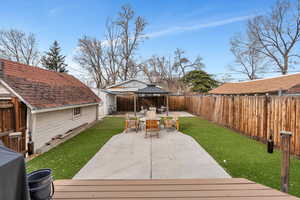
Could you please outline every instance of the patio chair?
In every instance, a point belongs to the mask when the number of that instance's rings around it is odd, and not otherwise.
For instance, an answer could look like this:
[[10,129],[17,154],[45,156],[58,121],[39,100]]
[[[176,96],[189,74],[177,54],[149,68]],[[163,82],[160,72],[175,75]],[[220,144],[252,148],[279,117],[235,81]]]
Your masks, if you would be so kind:
[[157,119],[146,119],[146,126],[145,137],[146,139],[149,135],[151,137],[153,132],[154,133],[155,133],[157,138],[159,138],[159,134],[160,130],[159,121],[161,120]]
[[164,117],[163,120],[165,129],[166,128],[173,128],[173,127],[177,129],[175,130],[179,130],[179,123],[178,116],[176,115],[173,117]]
[[126,113],[125,126],[125,132],[128,132],[130,128],[131,129],[135,129],[136,132],[138,132],[139,126],[139,121],[138,117],[131,117],[127,114]]

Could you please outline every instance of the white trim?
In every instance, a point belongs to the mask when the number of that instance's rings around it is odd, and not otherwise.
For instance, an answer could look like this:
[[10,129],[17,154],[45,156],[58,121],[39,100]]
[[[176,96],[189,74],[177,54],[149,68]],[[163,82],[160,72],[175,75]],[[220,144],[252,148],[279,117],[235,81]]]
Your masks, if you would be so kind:
[[83,104],[74,105],[59,107],[49,108],[36,110],[32,110],[31,113],[33,114],[46,112],[55,111],[69,109],[77,107],[84,107],[94,105],[100,104],[97,101],[97,103],[93,103]]
[[25,136],[26,140],[24,141],[26,141],[26,145],[24,146],[26,146],[26,150],[28,150],[28,145],[27,145],[29,141],[29,133],[31,130],[32,114],[31,116],[30,108],[27,107],[26,110],[26,127]]
[[6,87],[6,89],[7,89],[17,97],[23,102],[27,105],[25,106],[27,106],[31,109],[33,109],[31,105],[26,101],[18,94],[6,83],[1,79],[0,78],[0,83]]
[[[73,109],[72,107],[73,119],[74,120],[79,119],[80,118],[82,114],[82,110],[81,107],[75,107]],[[79,114],[75,115],[75,109],[78,109],[79,108],[79,112],[80,110]]]
[[13,98],[11,97],[0,97],[1,100],[11,100]]

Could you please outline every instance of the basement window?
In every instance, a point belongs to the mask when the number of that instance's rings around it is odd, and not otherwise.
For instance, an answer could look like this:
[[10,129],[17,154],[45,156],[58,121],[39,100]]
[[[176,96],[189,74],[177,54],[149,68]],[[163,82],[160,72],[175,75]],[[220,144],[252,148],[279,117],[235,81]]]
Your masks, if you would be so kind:
[[81,113],[81,108],[79,107],[75,108],[73,108],[73,117],[76,118],[80,117]]

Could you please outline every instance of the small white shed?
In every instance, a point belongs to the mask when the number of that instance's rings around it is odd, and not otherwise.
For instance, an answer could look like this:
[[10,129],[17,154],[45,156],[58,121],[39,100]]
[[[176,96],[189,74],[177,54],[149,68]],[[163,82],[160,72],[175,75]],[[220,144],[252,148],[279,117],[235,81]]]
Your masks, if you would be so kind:
[[111,114],[116,111],[116,103],[117,99],[116,98],[116,94],[113,92],[106,90],[94,88],[92,88],[92,91],[102,100],[100,104],[99,103],[99,108],[98,115],[99,113],[99,118],[102,118],[107,115]]
[[117,96],[127,92],[134,92],[140,89],[147,87],[148,83],[138,80],[134,79],[130,79],[130,80],[125,81],[109,86],[104,89],[91,88],[91,89],[102,101],[99,107],[99,117],[102,118],[107,115],[117,111]]

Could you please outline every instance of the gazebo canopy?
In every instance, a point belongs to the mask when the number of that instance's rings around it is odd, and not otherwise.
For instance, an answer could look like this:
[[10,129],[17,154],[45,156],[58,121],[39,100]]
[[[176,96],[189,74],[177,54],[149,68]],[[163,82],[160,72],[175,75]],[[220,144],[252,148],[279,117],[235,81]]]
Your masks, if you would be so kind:
[[168,96],[169,92],[162,89],[153,84],[148,84],[147,87],[140,89],[134,92],[134,111],[136,116],[136,105],[137,105],[136,101],[136,97],[140,97],[157,96],[164,96],[166,97],[167,111],[167,116],[168,114],[169,109],[168,100]]
[[137,94],[151,95],[160,94],[169,94],[169,92],[162,89],[153,84],[149,84],[148,86],[147,84],[147,87],[140,89],[139,89],[133,93]]

